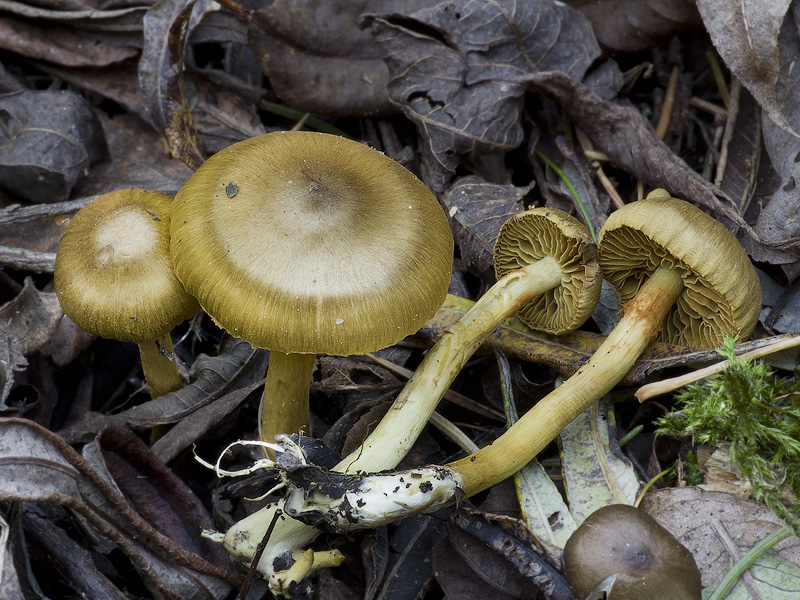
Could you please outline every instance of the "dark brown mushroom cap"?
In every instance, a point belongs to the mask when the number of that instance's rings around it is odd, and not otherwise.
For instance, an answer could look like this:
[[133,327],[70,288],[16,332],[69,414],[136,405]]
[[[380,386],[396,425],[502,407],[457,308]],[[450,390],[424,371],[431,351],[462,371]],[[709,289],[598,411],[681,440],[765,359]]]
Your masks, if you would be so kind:
[[54,280],[56,291],[64,312],[82,329],[105,338],[137,342],[155,340],[195,313],[199,307],[195,299],[188,294],[175,276],[169,256],[169,233],[172,198],[164,194],[147,190],[123,189],[100,196],[76,213],[67,226],[61,239],[55,263]]
[[562,284],[540,296],[520,309],[518,316],[530,327],[550,333],[558,334],[575,329],[588,319],[599,299],[602,279],[600,269],[595,257],[596,247],[586,228],[576,219],[561,211],[548,208],[534,208],[514,215],[504,224],[499,233],[494,247],[495,272],[498,279],[508,273],[548,257],[556,259],[563,270]]
[[609,578],[614,578],[608,600],[700,600],[702,592],[701,577],[693,556],[678,540],[647,513],[635,507],[619,504],[606,506],[592,513],[570,537],[564,548],[563,558],[566,578],[577,600],[583,600],[600,584]]
[[307,132],[274,132],[237,143],[209,158],[177,194],[173,208],[171,253],[178,277],[211,317],[230,333],[260,347],[291,353],[359,354],[389,346],[418,329],[436,311],[445,298],[452,268],[453,240],[446,217],[432,193],[406,169],[383,154],[354,141],[330,135]]
[[661,265],[677,268],[683,273],[684,289],[664,323],[661,335],[662,341],[693,347],[714,347],[720,345],[722,334],[747,337],[755,327],[761,307],[761,289],[758,277],[744,250],[733,235],[720,223],[696,207],[684,201],[670,197],[664,190],[655,190],[646,199],[628,204],[611,214],[601,231],[598,246],[598,259],[605,277],[619,292],[623,304],[634,296],[644,281]]

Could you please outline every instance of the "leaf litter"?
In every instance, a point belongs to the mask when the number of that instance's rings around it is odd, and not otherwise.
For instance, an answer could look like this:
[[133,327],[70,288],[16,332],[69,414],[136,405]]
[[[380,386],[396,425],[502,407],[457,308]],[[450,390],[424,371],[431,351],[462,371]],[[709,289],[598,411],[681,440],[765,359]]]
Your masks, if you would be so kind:
[[[228,337],[201,315],[176,331],[176,353],[186,388],[152,401],[129,345],[88,338],[63,321],[51,284],[53,254],[65,221],[92,196],[123,187],[143,187],[174,193],[208,154],[260,133],[318,123],[383,150],[416,172],[440,196],[459,249],[451,290],[456,292],[417,336],[384,353],[412,371],[428,346],[457,321],[493,280],[491,247],[501,224],[513,213],[541,203],[583,215],[551,164],[567,174],[598,228],[614,204],[610,189],[627,203],[656,186],[701,206],[737,234],[770,290],[754,340],[737,346],[742,353],[795,330],[800,313],[796,173],[800,149],[794,62],[800,45],[796,2],[618,2],[612,11],[597,1],[548,2],[396,0],[318,3],[277,1],[256,9],[233,2],[70,2],[3,3],[0,117],[0,410],[1,546],[2,592],[44,587],[47,593],[119,596],[124,588],[137,597],[226,597],[242,582],[235,564],[197,536],[201,527],[220,528],[260,506],[251,499],[270,486],[263,473],[243,482],[220,482],[191,463],[191,450],[213,458],[232,440],[252,438],[266,354]],[[558,547],[543,548],[521,520],[516,491],[502,484],[452,516],[434,514],[353,539],[324,538],[342,549],[351,568],[321,573],[313,593],[322,598],[349,594],[388,597],[570,597],[558,572]],[[686,485],[679,477],[644,495],[643,506],[693,551],[707,587],[721,580],[730,563],[781,524],[770,511],[748,499]],[[600,343],[600,317],[581,331],[559,337],[533,332],[514,319],[501,326],[454,383],[454,391],[502,411],[490,347],[500,348],[511,358],[516,403],[522,412],[551,387],[553,379],[572,375]],[[394,376],[354,358],[320,358],[314,373],[311,432],[339,453],[359,443],[381,417],[400,384]],[[616,427],[600,437],[604,452],[571,447],[569,453],[628,454],[624,480],[646,484],[655,465],[681,464],[691,442],[669,449],[657,443],[615,446],[638,413],[629,386],[716,361],[714,352],[653,343],[614,393]],[[797,540],[790,537],[763,560],[749,582],[765,598],[781,586],[797,589]],[[447,401],[438,410],[480,444],[501,432],[495,419]],[[437,432],[425,432],[406,460],[410,465],[445,461],[459,450]],[[591,485],[553,466],[560,453],[553,447],[540,456],[543,471],[557,484],[591,496]],[[654,132],[670,75],[677,68],[680,102],[662,140]],[[240,447],[225,458],[238,466],[253,462],[253,451]],[[160,521],[176,502],[185,508],[182,526]],[[61,548],[53,565],[42,561],[41,547]],[[531,551],[554,561],[533,572]],[[671,397],[649,402],[663,414],[673,406]],[[152,430],[175,423],[160,439]],[[652,425],[646,425],[642,440],[651,440]]]

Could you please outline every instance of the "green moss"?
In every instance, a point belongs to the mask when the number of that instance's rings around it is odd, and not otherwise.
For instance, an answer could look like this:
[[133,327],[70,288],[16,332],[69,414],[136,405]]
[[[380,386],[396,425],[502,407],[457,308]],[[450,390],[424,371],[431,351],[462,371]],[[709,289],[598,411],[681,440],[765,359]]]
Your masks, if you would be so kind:
[[730,365],[723,373],[687,387],[677,397],[679,410],[659,420],[657,434],[675,437],[691,437],[697,443],[713,446],[728,446],[732,461],[752,486],[756,498],[768,506],[797,534],[800,530],[800,506],[787,507],[779,500],[787,490],[800,496],[800,385],[797,381],[797,370],[793,379],[780,378],[765,362],[736,358],[734,350],[736,338],[726,338],[720,354],[730,361]]

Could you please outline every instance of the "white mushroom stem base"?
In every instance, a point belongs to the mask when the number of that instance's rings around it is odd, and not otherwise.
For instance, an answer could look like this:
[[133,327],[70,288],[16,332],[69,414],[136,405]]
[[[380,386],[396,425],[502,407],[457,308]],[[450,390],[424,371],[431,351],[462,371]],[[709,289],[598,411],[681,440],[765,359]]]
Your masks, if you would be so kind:
[[184,386],[178,372],[174,357],[174,349],[170,334],[168,333],[158,339],[151,341],[139,342],[138,345],[144,376],[148,384],[151,397],[156,398],[171,392],[177,391]]
[[259,410],[260,436],[263,441],[273,443],[276,435],[298,433],[303,429],[307,434],[310,416],[309,409],[309,394],[311,379],[316,359],[316,354],[287,354],[271,350],[264,391]]

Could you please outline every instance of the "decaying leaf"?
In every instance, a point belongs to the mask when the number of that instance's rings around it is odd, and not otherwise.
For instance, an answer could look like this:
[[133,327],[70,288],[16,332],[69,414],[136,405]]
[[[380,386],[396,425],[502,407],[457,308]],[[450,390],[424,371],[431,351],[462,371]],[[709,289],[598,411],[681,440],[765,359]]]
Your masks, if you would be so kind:
[[20,198],[33,202],[57,202],[66,200],[74,184],[87,173],[89,166],[106,156],[107,150],[101,126],[90,105],[79,95],[68,91],[26,91],[0,96],[0,187]]
[[616,0],[611,3],[600,0],[568,0],[568,4],[579,10],[590,20],[599,43],[604,47],[616,52],[636,52],[651,48],[685,31],[696,28],[701,23],[695,2],[690,0]]
[[630,461],[622,454],[617,445],[615,415],[610,403],[601,401],[586,410],[563,430],[559,436],[562,469],[566,495],[569,499],[570,511],[578,524],[598,509],[608,504],[634,504],[640,486],[637,474]]
[[[190,168],[195,169],[201,165],[204,159],[192,118],[186,92],[184,73],[184,52],[189,20],[198,0],[181,1],[175,0],[166,0],[158,3],[146,13],[143,23],[145,43],[139,65],[139,81],[146,108],[152,125],[166,134],[172,154],[186,163]],[[210,4],[209,0],[200,0],[201,10],[207,10]]]
[[[732,495],[718,492],[705,492],[697,488],[685,488],[669,488],[647,494],[640,506],[655,518],[692,552],[700,570],[704,587],[718,583],[728,570],[731,558],[715,529],[722,526],[743,554],[768,535],[783,525],[770,509],[756,502],[738,498]],[[774,548],[782,557],[795,565],[800,565],[800,541],[790,536]]]
[[444,190],[459,164],[468,165],[474,172],[489,181],[499,182],[496,164],[503,154],[521,145],[523,135],[520,119],[526,87],[517,80],[525,74],[557,70],[579,81],[600,52],[588,21],[578,12],[561,3],[542,0],[521,3],[504,0],[490,3],[474,0],[460,0],[441,4],[406,16],[395,14],[370,16],[367,22],[381,47],[392,77],[388,88],[390,97],[417,126],[424,144],[424,155],[431,168],[430,184],[437,191]]
[[[215,357],[199,356],[192,367],[193,382],[181,389],[116,414],[88,413],[76,424],[59,433],[70,443],[85,442],[104,426],[112,424],[122,427],[149,428],[159,424],[176,423],[227,394],[237,386],[246,387],[263,378],[265,373],[266,355],[264,351],[252,348],[248,343],[236,338],[227,338],[220,350],[220,355]],[[232,410],[239,404],[234,403],[228,407]]]
[[385,116],[397,111],[387,95],[389,72],[381,57],[381,52],[368,33],[359,28],[361,14],[394,9],[410,12],[435,3],[431,0],[331,0],[321,3],[311,0],[274,0],[253,14],[248,35],[250,47],[279,97],[289,106],[302,111],[341,117]]
[[55,293],[40,292],[28,277],[21,292],[16,298],[0,307],[0,413],[13,409],[5,403],[14,381],[14,371],[23,369],[27,364],[25,357],[42,347],[53,335],[63,315],[61,308]]
[[785,105],[779,100],[776,87],[781,67],[778,49],[778,35],[784,20],[791,22],[793,18],[789,14],[790,0],[765,1],[755,0],[698,0],[697,5],[704,24],[721,56],[734,75],[743,83],[758,101],[764,111],[777,126],[797,135],[796,129],[787,119],[784,111]]
[[212,526],[210,519],[197,498],[169,469],[152,457],[143,442],[124,429],[108,430],[99,437],[96,445],[88,447],[89,460],[80,456],[58,436],[29,421],[21,419],[0,419],[0,499],[33,502],[41,501],[54,503],[70,510],[88,530],[90,539],[98,538],[104,541],[106,552],[115,547],[126,554],[154,595],[169,598],[222,600],[238,580],[224,568],[211,561],[224,560],[211,542],[200,537],[199,528]]
[[493,277],[493,248],[500,228],[511,215],[524,209],[523,200],[534,185],[522,187],[489,183],[476,176],[467,176],[456,180],[442,195],[442,203],[448,215],[461,256],[469,270],[480,276]]
[[776,87],[777,101],[791,129],[790,131],[776,123],[765,111],[762,119],[764,143],[773,168],[780,178],[780,184],[771,195],[761,210],[754,228],[763,239],[770,243],[766,248],[747,244],[755,259],[783,265],[790,279],[794,279],[800,271],[797,266],[797,256],[800,251],[800,224],[796,218],[798,203],[796,189],[800,179],[800,163],[796,160],[800,153],[800,103],[800,92],[798,88],[800,76],[792,67],[800,54],[800,36],[795,19],[786,19],[780,31],[778,50],[780,61],[780,71]]

